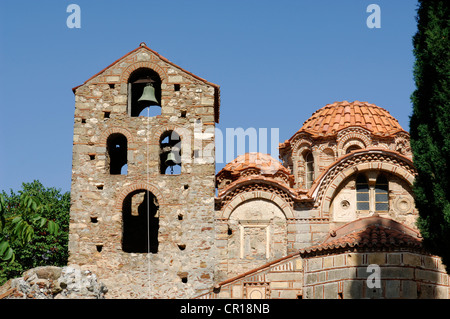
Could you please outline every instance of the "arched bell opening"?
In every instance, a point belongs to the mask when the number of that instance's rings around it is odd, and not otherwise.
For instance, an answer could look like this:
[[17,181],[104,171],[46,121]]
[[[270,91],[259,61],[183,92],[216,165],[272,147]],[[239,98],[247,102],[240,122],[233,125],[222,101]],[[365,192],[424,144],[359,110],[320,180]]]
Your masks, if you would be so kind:
[[111,175],[127,175],[128,168],[127,161],[127,151],[128,153],[127,138],[123,134],[117,133],[113,133],[108,137],[107,142],[107,168]]
[[167,131],[161,135],[160,142],[160,173],[168,175],[176,175],[181,174],[181,139],[179,135],[174,131]]
[[158,73],[148,68],[140,68],[131,73],[128,82],[128,113],[131,117],[146,116],[155,116],[161,114],[161,79]]
[[130,253],[151,253],[156,254],[158,251],[159,242],[158,238],[159,226],[159,205],[156,197],[151,192],[141,189],[128,194],[125,198],[122,205],[122,218],[123,222],[122,243],[122,251]]

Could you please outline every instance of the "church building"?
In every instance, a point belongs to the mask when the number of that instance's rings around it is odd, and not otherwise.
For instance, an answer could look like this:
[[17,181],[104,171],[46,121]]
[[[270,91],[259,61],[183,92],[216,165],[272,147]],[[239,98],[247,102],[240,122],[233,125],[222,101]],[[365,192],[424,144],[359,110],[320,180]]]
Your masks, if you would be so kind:
[[73,89],[75,100],[69,251],[69,264],[76,264],[95,273],[108,288],[107,298],[246,298],[253,299],[276,298],[304,299],[403,298],[450,298],[449,279],[439,257],[430,254],[423,248],[420,234],[415,224],[418,214],[411,191],[416,172],[413,164],[408,133],[386,109],[367,102],[341,101],[322,106],[308,118],[309,114],[295,114],[306,119],[301,128],[279,146],[280,160],[263,153],[247,153],[237,157],[215,175],[214,128],[220,117],[220,87],[176,65],[142,43],[138,47]]

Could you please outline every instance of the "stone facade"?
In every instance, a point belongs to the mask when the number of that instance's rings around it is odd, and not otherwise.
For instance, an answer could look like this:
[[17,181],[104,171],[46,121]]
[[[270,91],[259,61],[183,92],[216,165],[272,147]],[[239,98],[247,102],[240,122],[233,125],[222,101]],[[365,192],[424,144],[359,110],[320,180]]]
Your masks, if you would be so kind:
[[[290,139],[279,144],[281,162],[266,154],[250,153],[239,156],[215,175],[214,146],[214,127],[219,118],[219,87],[175,65],[142,43],[140,46],[75,88],[75,112],[69,261],[95,273],[108,288],[108,298],[449,298],[448,277],[438,257],[430,255],[423,249],[415,223],[417,214],[411,189],[416,173],[409,144],[409,135],[385,109],[366,102],[335,102],[317,110]],[[367,268],[372,265],[381,268],[381,288],[376,291],[367,288]],[[151,81],[156,101],[147,114],[138,100],[146,90]],[[158,115],[149,116],[151,110],[160,111]],[[171,153],[177,161],[168,161]]]
[[[213,161],[194,161],[196,148],[201,149],[210,144],[214,145],[214,135],[201,133],[196,136],[196,145],[193,137],[196,124],[214,128],[215,123],[218,119],[219,87],[180,68],[150,49],[144,43],[137,48],[118,60],[73,90],[75,94],[75,120],[74,124],[69,262],[77,264],[96,273],[109,288],[108,298],[150,298],[191,297],[212,286],[214,281],[214,190],[215,168]],[[133,109],[143,90],[134,92],[139,85],[134,81],[148,78],[153,78],[159,105],[149,106],[161,113],[155,116],[138,115]],[[175,146],[164,142],[165,137],[178,141],[178,146],[181,150],[181,163],[177,174],[165,173],[164,168],[166,147]],[[214,148],[210,154],[214,159]]]
[[[303,289],[303,299],[357,299],[361,298],[410,299],[449,299],[448,277],[439,258],[406,251],[388,252],[369,252],[363,253],[352,252],[307,258],[305,262],[305,277]],[[373,273],[369,265],[376,265],[380,267],[380,282],[379,287],[370,287],[367,283]]]
[[[322,244],[310,246],[295,253],[276,260],[217,284],[214,290],[197,298],[202,299],[230,298],[235,299],[356,299],[366,298],[407,299],[446,299],[450,298],[449,278],[439,257],[433,256],[424,251],[420,241],[418,232],[391,219],[379,217],[366,217],[346,224],[330,234]],[[376,271],[379,277],[373,277]]]

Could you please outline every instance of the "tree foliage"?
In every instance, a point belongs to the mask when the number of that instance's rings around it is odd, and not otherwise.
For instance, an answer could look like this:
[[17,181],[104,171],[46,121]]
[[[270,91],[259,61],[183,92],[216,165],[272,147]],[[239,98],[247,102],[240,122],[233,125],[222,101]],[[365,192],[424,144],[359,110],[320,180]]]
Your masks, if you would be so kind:
[[417,25],[418,29],[413,39],[415,60],[414,73],[416,88],[411,97],[413,105],[413,113],[410,120],[411,147],[413,152],[414,162],[418,172],[414,185],[414,190],[416,205],[419,211],[418,226],[424,239],[424,245],[431,252],[442,257],[443,262],[446,266],[448,272],[450,264],[450,186],[450,86],[449,80],[450,70],[450,54],[449,41],[450,19],[450,6],[447,0],[420,0],[417,15]]
[[27,269],[39,266],[50,265],[63,266],[67,264],[68,253],[67,249],[69,220],[70,196],[68,192],[63,194],[55,188],[45,188],[38,180],[31,183],[22,183],[22,189],[17,194],[12,191],[8,194],[3,191],[0,195],[0,285],[8,279],[16,276]]

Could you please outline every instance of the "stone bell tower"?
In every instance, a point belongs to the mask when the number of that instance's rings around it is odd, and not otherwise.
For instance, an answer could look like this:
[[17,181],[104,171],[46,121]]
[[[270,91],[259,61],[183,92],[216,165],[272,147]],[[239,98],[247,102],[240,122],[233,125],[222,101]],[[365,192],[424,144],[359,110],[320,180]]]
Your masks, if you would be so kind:
[[214,235],[214,195],[215,179],[214,148],[214,127],[219,118],[219,87],[179,67],[141,43],[139,47],[130,52],[73,89],[75,99],[69,251],[69,262],[94,271],[109,289],[108,298],[190,298],[208,289],[213,285],[215,264]]

